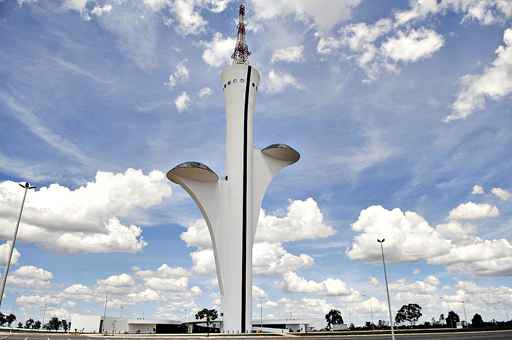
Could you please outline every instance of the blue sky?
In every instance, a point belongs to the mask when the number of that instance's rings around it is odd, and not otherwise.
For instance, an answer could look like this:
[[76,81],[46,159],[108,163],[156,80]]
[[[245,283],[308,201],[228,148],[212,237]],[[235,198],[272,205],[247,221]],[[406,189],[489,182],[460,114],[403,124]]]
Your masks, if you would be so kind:
[[[278,176],[265,198],[255,253],[255,294],[267,317],[303,317],[320,325],[328,308],[339,308],[347,320],[355,323],[385,317],[381,267],[378,263],[377,237],[387,237],[393,308],[398,309],[403,303],[420,303],[426,320],[452,309],[463,315],[462,300],[469,313],[481,312],[485,320],[511,318],[505,313],[512,306],[511,159],[512,5],[504,0],[389,1],[353,0],[248,1],[249,43],[252,63],[263,75],[255,116],[255,144],[259,147],[282,141],[301,151],[301,161]],[[14,182],[30,181],[40,188],[30,193],[17,247],[18,253],[3,308],[39,318],[43,309],[65,318],[74,313],[102,313],[105,292],[110,296],[109,310],[113,315],[183,318],[199,307],[218,306],[219,298],[208,244],[199,212],[183,190],[165,180],[165,172],[182,161],[199,160],[222,174],[224,158],[224,110],[219,74],[232,52],[237,2],[228,0],[68,0],[64,1],[0,0],[0,222],[3,240],[11,237],[22,193]]]

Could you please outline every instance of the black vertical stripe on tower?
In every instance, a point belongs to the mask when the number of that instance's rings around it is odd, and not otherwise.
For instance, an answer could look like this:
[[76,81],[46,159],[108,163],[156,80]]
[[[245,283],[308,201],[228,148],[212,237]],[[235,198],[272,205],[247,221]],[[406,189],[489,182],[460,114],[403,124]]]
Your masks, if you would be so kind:
[[241,292],[242,296],[241,309],[241,332],[246,333],[246,307],[247,303],[246,298],[247,274],[246,270],[247,254],[247,180],[247,163],[248,135],[247,137],[248,129],[248,120],[249,96],[251,81],[251,66],[248,66],[245,95],[244,115],[243,119],[244,119],[243,166],[243,206],[242,239],[242,287]]

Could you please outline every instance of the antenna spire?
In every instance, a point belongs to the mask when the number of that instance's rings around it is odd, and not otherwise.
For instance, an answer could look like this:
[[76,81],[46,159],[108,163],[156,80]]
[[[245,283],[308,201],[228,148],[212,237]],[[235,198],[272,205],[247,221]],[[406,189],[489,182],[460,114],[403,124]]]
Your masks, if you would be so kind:
[[237,35],[237,39],[236,46],[234,52],[232,56],[233,62],[236,64],[247,64],[249,59],[250,53],[248,46],[246,42],[246,33],[245,16],[246,12],[245,1],[241,1],[239,9],[239,23],[237,27],[238,32]]

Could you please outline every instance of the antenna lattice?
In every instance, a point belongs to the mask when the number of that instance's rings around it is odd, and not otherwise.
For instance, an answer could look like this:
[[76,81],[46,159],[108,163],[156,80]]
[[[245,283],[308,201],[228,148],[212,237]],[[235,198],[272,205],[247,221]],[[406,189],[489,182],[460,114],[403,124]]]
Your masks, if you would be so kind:
[[236,64],[247,64],[249,59],[250,53],[248,46],[246,42],[246,29],[245,20],[246,8],[244,2],[240,3],[239,14],[239,22],[237,28],[238,33],[237,34],[237,40],[234,52],[232,56],[233,62]]

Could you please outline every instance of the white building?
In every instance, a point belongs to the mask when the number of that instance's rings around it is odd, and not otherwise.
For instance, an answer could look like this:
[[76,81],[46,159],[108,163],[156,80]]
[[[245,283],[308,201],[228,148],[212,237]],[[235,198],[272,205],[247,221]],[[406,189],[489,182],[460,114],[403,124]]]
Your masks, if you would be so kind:
[[72,316],[71,326],[72,331],[87,333],[97,333],[120,334],[128,333],[137,334],[154,334],[159,333],[163,334],[168,333],[185,333],[187,329],[182,326],[182,322],[170,320],[157,320],[131,319],[111,317],[106,317],[105,320],[102,316],[92,315],[82,315],[76,314]]

